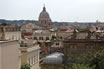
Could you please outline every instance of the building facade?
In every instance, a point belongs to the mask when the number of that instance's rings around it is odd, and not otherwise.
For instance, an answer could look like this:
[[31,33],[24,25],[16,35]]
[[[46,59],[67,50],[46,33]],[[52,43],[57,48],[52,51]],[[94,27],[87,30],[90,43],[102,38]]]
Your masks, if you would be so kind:
[[20,40],[21,39],[21,35],[20,26],[0,26],[0,40]]
[[21,54],[19,50],[20,45],[19,45],[17,41],[16,40],[14,41],[0,41],[0,69],[20,69],[21,64],[20,61],[21,61],[20,58]]
[[39,44],[35,44],[31,42],[33,41],[30,42],[30,44],[28,40],[25,44],[24,42],[22,43],[21,43],[20,47],[21,45],[20,50],[22,55],[21,56],[21,65],[26,64],[30,64],[31,65],[31,69],[40,69],[39,64],[39,57],[40,49]]
[[68,55],[66,54],[71,53],[79,55],[90,52],[98,51],[99,50],[103,50],[104,48],[104,40],[96,40],[92,39],[88,40],[84,39],[69,39],[71,40],[67,40],[63,41],[64,49],[64,54]]

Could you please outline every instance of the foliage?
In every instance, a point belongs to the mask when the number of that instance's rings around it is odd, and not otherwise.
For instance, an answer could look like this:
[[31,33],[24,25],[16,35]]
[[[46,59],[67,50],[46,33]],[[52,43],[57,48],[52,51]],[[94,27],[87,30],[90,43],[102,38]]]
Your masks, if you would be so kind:
[[82,61],[83,63],[82,58],[79,58],[81,57],[71,53],[68,53],[67,57],[68,55],[68,60],[75,63],[82,63]]
[[87,53],[83,55],[80,57],[77,56],[72,54],[68,54],[68,60],[74,61],[76,63],[83,64],[90,67],[93,67],[93,69],[104,69],[104,51],[96,51],[98,52],[93,52]]
[[52,38],[52,40],[56,39],[57,37],[53,35]]
[[30,69],[31,67],[31,65],[29,64],[23,64],[22,66],[21,64],[21,69]]
[[89,30],[87,29],[78,29],[79,32],[89,32]]
[[[86,66],[82,64],[74,64],[72,67],[72,69],[93,69],[93,68]],[[70,69],[70,68],[69,67],[69,69]]]
[[104,51],[99,51],[97,52],[88,54],[86,57],[87,61],[86,59],[88,65],[92,67],[96,67],[93,69],[104,69],[100,67],[103,67],[104,61],[103,63],[104,59]]
[[41,42],[43,43],[39,42],[37,43],[42,47],[51,47],[52,43],[53,42]]
[[104,59],[99,62],[99,67],[100,65],[99,69],[104,69]]
[[49,47],[51,46],[51,42],[45,42],[45,45]]
[[6,23],[1,23],[0,25],[2,26],[6,26],[10,24]]
[[45,65],[44,67],[43,65],[43,69],[54,69],[54,66],[49,65]]
[[[64,69],[62,65],[44,65],[43,64],[42,69]],[[65,69],[67,69],[66,67]]]

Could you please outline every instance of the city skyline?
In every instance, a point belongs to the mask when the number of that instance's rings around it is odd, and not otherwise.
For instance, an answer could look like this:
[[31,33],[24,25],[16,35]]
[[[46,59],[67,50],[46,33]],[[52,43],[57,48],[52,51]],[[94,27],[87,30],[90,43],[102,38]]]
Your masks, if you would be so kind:
[[0,0],[1,1],[0,4],[1,4],[0,9],[0,19],[15,20],[38,20],[39,15],[42,10],[42,9],[45,3],[45,5],[46,9],[50,16],[52,20],[52,21],[67,22],[76,22],[74,21],[83,22],[96,22],[94,21],[98,20],[102,22],[104,22],[104,21],[103,17],[104,18],[103,14],[104,10],[103,5],[104,7],[104,0],[60,0],[62,1],[56,0],[58,1],[53,0],[49,1],[50,0],[43,0],[45,1],[41,0],[38,1],[34,0],[26,0],[28,1],[24,0],[20,1],[21,0]]

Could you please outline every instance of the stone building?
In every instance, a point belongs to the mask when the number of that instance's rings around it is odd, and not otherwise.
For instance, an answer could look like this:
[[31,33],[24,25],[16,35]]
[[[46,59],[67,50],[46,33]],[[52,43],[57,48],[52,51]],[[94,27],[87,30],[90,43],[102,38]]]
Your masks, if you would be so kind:
[[20,58],[21,54],[19,49],[20,45],[19,45],[17,40],[13,40],[15,41],[0,41],[0,69],[20,69],[21,64],[20,61],[21,61]]
[[38,22],[39,24],[40,25],[44,27],[50,28],[52,26],[52,22],[50,17],[47,11],[46,10],[45,6],[44,5],[42,12],[40,13]]
[[96,21],[96,23],[94,27],[93,25],[90,29],[90,31],[94,33],[93,35],[95,36],[99,36],[97,37],[104,39],[104,23],[102,22]]
[[94,26],[91,26],[90,31],[93,32],[104,33],[104,23],[102,22],[100,22],[97,20]]
[[20,26],[0,26],[0,40],[20,40],[21,39],[21,35]]
[[40,49],[39,44],[35,43],[38,41],[30,40],[23,40],[20,45],[20,50],[22,55],[21,56],[21,65],[26,64],[30,64],[32,66],[31,69],[40,69],[39,64],[39,55]]
[[29,23],[24,25],[21,27],[21,32],[33,32],[33,30],[39,30],[44,28],[40,26],[35,24]]
[[43,41],[49,40],[53,39],[52,38],[51,32],[48,30],[34,30],[31,35],[25,35],[24,38],[36,40],[40,41],[38,40],[45,40]]
[[63,41],[64,51],[65,54],[71,53],[75,54],[80,55],[84,53],[98,51],[99,50],[103,50],[104,48],[104,40],[100,40],[92,39],[88,40],[84,39],[69,39],[71,40],[67,40]]
[[104,39],[100,38],[97,36],[92,35],[95,33],[85,32],[73,32],[73,34],[72,35],[68,37],[63,40],[56,40],[55,43],[50,47],[52,48],[51,52],[64,52],[65,54],[70,53],[74,53],[78,55],[79,53],[79,55],[87,52],[91,52],[104,49]]
[[50,51],[50,53],[58,52],[63,53],[63,49],[64,49],[63,45],[63,41],[61,40],[55,40],[51,46]]
[[57,29],[59,30],[55,33],[58,35],[56,35],[59,39],[63,40],[68,37],[72,35],[73,35],[74,30],[75,29],[69,26],[61,26]]

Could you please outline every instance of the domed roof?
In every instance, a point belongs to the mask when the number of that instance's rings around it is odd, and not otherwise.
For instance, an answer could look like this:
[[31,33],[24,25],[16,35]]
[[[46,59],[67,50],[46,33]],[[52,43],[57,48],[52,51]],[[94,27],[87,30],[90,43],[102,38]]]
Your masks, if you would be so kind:
[[44,8],[43,6],[43,11],[41,12],[39,17],[49,17],[48,11],[47,13],[45,6]]

